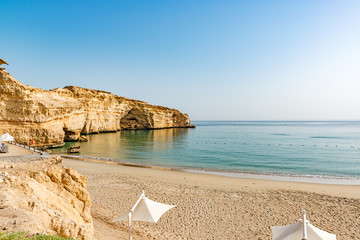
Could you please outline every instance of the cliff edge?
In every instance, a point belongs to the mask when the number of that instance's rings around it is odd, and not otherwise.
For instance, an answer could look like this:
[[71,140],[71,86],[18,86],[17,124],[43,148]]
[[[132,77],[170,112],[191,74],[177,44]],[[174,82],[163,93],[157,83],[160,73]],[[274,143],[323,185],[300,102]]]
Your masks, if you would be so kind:
[[190,120],[187,114],[184,114],[177,110],[164,107],[151,105],[145,102],[130,99],[118,96],[105,91],[95,90],[72,86],[50,90],[49,91],[24,85],[18,81],[3,69],[0,69],[0,134],[8,132],[20,143],[29,144],[32,140],[35,145],[52,145],[61,143],[64,141],[75,141],[79,140],[81,134],[86,134],[117,131],[127,129],[153,129],[186,127],[190,127]]
[[94,230],[92,219],[90,212],[90,196],[87,190],[87,178],[71,168],[62,167],[57,165],[61,161],[61,157],[57,156],[47,159],[38,158],[32,159],[23,159],[23,158],[1,161],[0,166],[0,225],[3,231],[22,231],[32,234],[52,234],[84,240],[89,240],[93,239]]

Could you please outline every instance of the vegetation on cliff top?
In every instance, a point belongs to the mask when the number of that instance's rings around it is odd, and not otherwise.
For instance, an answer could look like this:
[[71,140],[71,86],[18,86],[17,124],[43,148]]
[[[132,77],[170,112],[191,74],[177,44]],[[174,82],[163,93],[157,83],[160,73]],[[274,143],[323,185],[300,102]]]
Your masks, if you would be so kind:
[[64,238],[59,236],[51,235],[37,235],[29,237],[25,232],[15,232],[13,233],[3,232],[1,233],[0,234],[0,240],[76,240],[73,238]]

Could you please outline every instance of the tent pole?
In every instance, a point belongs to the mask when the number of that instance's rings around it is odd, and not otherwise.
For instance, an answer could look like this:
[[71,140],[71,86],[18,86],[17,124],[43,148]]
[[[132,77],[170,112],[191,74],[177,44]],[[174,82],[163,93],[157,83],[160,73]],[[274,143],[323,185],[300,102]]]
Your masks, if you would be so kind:
[[131,229],[131,213],[132,215],[131,211],[128,216],[129,226],[129,240],[132,240]]
[[128,216],[129,224],[129,240],[132,240],[131,229],[131,220],[132,214],[135,209],[140,202],[143,197],[145,197],[145,193],[143,190],[143,192],[133,207],[130,211]]
[[303,210],[303,236],[302,240],[307,240],[307,235],[306,220],[306,212],[307,211]]

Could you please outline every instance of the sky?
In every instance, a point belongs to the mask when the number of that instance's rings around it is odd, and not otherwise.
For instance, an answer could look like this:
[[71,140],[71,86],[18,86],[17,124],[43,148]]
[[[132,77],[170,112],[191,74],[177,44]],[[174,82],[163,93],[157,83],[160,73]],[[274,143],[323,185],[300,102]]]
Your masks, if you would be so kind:
[[176,109],[189,114],[191,120],[360,120],[360,0],[345,0],[339,1],[325,0],[261,1],[219,0],[215,1],[175,0],[132,1],[118,0],[36,0],[1,0],[0,57],[10,64],[5,69],[23,84],[48,89],[72,85],[109,91],[114,94]]

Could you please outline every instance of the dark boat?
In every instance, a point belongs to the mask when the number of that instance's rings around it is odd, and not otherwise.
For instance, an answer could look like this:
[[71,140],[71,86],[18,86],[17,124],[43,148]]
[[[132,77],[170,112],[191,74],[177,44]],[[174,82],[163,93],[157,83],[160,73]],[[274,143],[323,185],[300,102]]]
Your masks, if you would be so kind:
[[80,153],[80,146],[75,146],[73,147],[69,147],[67,150],[68,155],[70,153]]

